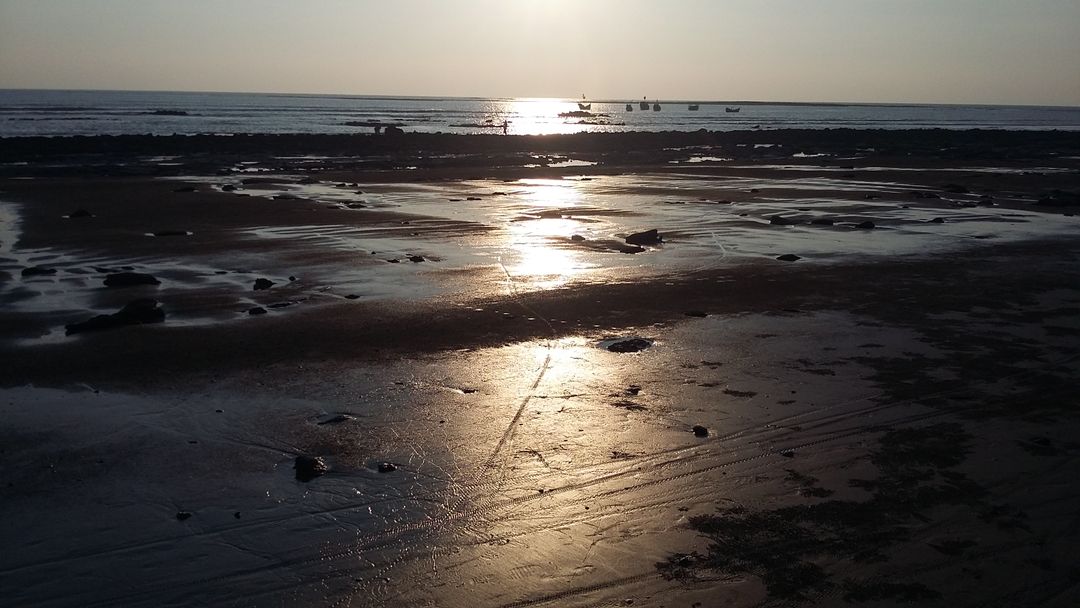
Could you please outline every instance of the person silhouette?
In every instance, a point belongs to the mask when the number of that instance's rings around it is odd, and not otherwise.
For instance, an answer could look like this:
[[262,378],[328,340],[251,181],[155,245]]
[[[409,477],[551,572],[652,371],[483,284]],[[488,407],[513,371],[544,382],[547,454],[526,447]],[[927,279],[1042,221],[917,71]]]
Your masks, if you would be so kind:
[[509,123],[508,120],[504,120],[503,125],[502,123],[503,134],[506,135],[508,134],[508,127]]

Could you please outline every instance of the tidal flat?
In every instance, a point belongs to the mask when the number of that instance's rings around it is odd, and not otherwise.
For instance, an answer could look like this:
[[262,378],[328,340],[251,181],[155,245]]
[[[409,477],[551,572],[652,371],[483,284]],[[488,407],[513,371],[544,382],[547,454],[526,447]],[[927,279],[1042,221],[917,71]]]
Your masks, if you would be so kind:
[[609,134],[527,137],[433,135],[0,138],[0,476],[0,586],[11,605],[60,606],[500,606],[1077,605],[1080,449],[1080,137],[1058,132],[828,130]]

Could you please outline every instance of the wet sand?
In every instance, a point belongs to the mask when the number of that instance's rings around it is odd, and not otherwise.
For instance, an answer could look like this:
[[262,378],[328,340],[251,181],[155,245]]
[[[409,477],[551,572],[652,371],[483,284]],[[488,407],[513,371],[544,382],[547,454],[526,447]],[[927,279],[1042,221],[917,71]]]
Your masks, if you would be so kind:
[[[1076,605],[1080,574],[1072,564],[1078,509],[1080,298],[1077,137],[1059,133],[765,132],[549,138],[94,138],[0,141],[0,352],[2,356],[0,530],[9,550],[0,560],[0,586],[17,606],[172,605],[688,606],[817,605]],[[138,297],[159,301],[165,321],[65,336],[65,326],[114,312]],[[292,465],[300,455],[323,457],[328,473],[302,482]],[[159,284],[106,288],[104,278],[122,272],[150,273]],[[625,236],[652,227],[665,239],[627,254]],[[612,352],[606,346],[629,337],[646,339],[640,352]]]

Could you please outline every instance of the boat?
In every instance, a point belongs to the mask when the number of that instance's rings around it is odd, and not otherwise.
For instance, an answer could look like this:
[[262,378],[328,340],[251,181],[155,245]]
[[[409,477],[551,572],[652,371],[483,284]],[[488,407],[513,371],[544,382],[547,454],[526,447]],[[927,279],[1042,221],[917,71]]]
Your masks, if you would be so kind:
[[586,99],[586,97],[583,93],[582,98],[583,102],[578,102],[578,109],[584,111],[591,110],[591,103],[583,103]]
[[649,104],[643,97],[643,101],[639,104],[640,110],[646,111],[650,109],[650,105]]
[[726,107],[724,112],[731,113],[736,113],[740,112],[741,108],[739,107]]
[[699,104],[689,104],[687,109],[690,111],[698,111],[699,109]]
[[657,112],[661,111],[661,107],[659,103],[657,102],[652,105],[652,111]]
[[625,106],[627,112],[632,112],[633,110],[633,105],[629,103]]

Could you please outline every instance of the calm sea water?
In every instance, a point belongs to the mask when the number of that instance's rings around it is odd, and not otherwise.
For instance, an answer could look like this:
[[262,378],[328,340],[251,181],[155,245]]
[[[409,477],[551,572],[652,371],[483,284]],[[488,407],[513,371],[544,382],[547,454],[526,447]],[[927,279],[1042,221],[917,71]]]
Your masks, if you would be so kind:
[[[374,128],[363,123],[400,124],[407,131],[460,133],[502,133],[505,120],[509,134],[538,134],[611,131],[722,130],[789,128],[852,128],[1047,129],[1080,130],[1080,107],[800,104],[671,101],[660,99],[661,111],[640,111],[639,100],[592,100],[589,116],[559,116],[563,113],[578,111],[578,100],[540,99],[499,99],[161,92],[0,90],[0,137],[36,135],[247,133],[346,133],[371,132]],[[689,102],[701,104],[696,112],[688,108]],[[738,106],[739,112],[726,111]]]

